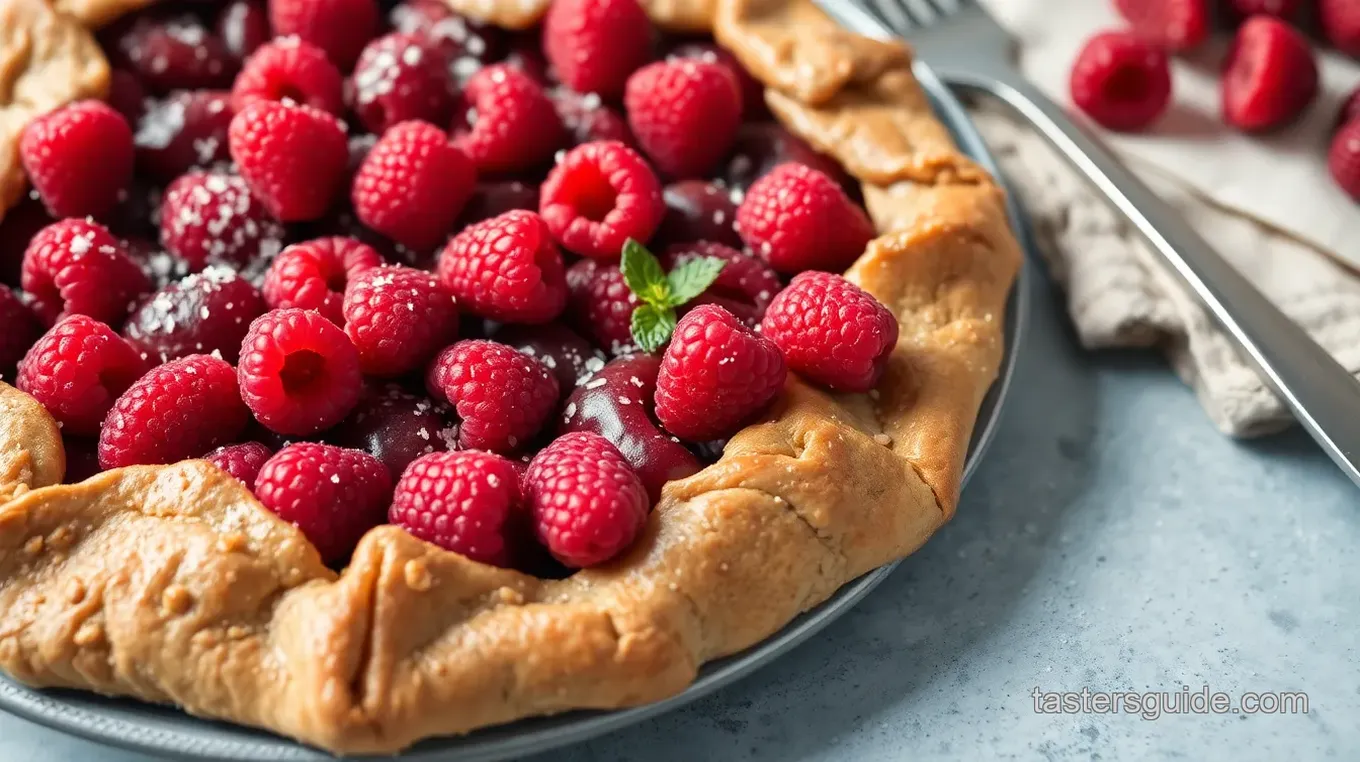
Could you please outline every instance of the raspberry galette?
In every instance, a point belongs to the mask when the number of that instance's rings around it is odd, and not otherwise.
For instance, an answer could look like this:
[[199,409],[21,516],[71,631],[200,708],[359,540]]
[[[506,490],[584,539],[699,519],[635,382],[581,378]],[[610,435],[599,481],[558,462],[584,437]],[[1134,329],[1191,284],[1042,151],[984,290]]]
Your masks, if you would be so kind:
[[140,0],[55,4],[0,0],[0,51],[21,62],[0,72],[0,375],[0,480],[0,670],[25,683],[131,696],[277,732],[337,752],[396,752],[420,739],[576,708],[621,708],[680,692],[705,662],[757,643],[858,575],[916,550],[954,511],[973,418],[1001,360],[1004,305],[1020,261],[997,184],[957,150],[930,111],[903,47],[846,33],[805,0],[446,0],[279,0],[138,7]]

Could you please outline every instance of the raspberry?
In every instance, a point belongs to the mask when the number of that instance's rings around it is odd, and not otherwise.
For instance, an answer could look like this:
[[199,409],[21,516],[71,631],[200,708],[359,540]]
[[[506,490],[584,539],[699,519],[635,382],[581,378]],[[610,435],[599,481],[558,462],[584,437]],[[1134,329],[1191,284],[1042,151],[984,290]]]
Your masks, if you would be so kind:
[[278,249],[283,233],[281,226],[268,215],[262,203],[252,196],[244,180],[236,175],[218,171],[188,173],[175,180],[166,190],[160,212],[161,242],[171,254],[181,260],[189,271],[199,271],[211,264],[221,264],[245,270],[258,259],[271,257]]
[[245,428],[250,419],[249,412],[241,400],[235,371],[226,361],[207,355],[189,355],[153,369],[129,387],[115,402],[100,431],[98,452],[100,465],[105,470],[135,465],[165,464],[202,456],[224,443],[233,441]]
[[771,267],[761,260],[721,244],[704,241],[673,245],[663,254],[662,262],[667,272],[697,257],[710,257],[722,260],[725,264],[716,281],[702,294],[687,305],[691,307],[701,304],[717,304],[735,315],[750,327],[758,325],[771,302],[783,287],[778,275]]
[[509,529],[512,516],[518,511],[521,498],[517,472],[513,464],[505,458],[491,453],[470,451],[429,454],[418,459],[411,464],[398,482],[387,519],[416,537],[479,562],[505,567],[510,563]]
[[361,393],[361,378],[357,351],[341,329],[316,312],[296,309],[270,311],[253,322],[243,342],[238,370],[242,397],[259,422],[272,431],[290,436],[308,436],[341,422],[355,405]]
[[462,448],[507,453],[522,447],[539,432],[557,404],[559,389],[556,379],[542,363],[501,344],[483,340],[463,340],[443,350],[430,366],[427,378],[427,388],[436,399],[453,404],[461,420],[458,442]]
[[558,561],[576,569],[598,565],[620,554],[632,544],[645,524],[650,506],[647,493],[639,478],[613,444],[600,435],[588,432],[573,432],[560,437],[534,457],[524,478],[524,495],[532,516],[536,535]]
[[737,205],[730,190],[718,184],[700,180],[685,180],[666,186],[662,195],[667,210],[656,233],[656,240],[668,243],[707,241],[740,248],[743,244],[735,228]]
[[103,226],[81,219],[66,219],[43,228],[30,242],[23,261],[21,280],[23,288],[30,296],[33,309],[49,326],[65,315],[82,314],[112,325],[120,325],[137,297],[150,290],[150,282],[114,236]]
[[41,403],[63,427],[65,434],[81,436],[96,435],[105,416],[118,397],[142,375],[146,367],[138,352],[105,324],[83,315],[73,315],[58,322],[31,347],[19,366],[15,386]]
[[463,227],[495,217],[516,209],[538,212],[539,204],[539,187],[517,181],[493,182],[478,183],[472,196],[464,207],[459,221]]
[[265,302],[254,286],[228,268],[212,267],[164,287],[133,312],[124,329],[124,334],[130,343],[157,365],[192,354],[215,354],[233,365],[237,361],[241,344],[251,322],[266,311]]
[[1210,30],[1210,14],[1206,0],[1115,0],[1115,5],[1120,14],[1129,21],[1138,34],[1148,40],[1173,51],[1186,50],[1196,46],[1206,39]]
[[561,81],[579,93],[595,93],[614,100],[622,95],[628,76],[651,58],[652,27],[649,18],[637,0],[556,0],[549,7],[543,22],[543,49]]
[[365,453],[324,444],[299,443],[286,446],[266,461],[256,478],[254,489],[259,502],[284,520],[298,527],[326,562],[335,564],[345,560],[366,532],[384,521],[392,492],[392,479],[386,468],[376,459]]
[[367,226],[415,250],[425,250],[436,246],[448,233],[474,188],[476,170],[465,154],[450,144],[445,133],[425,122],[413,121],[399,124],[389,129],[370,151],[354,178],[351,198],[359,219]]
[[1228,55],[1221,85],[1223,118],[1231,125],[1247,131],[1265,130],[1286,124],[1302,113],[1317,95],[1319,88],[1319,74],[1314,54],[1307,40],[1289,24],[1268,16],[1258,16],[1247,20],[1239,29]]
[[361,368],[365,374],[373,376],[398,376],[424,366],[438,351],[457,339],[458,313],[455,298],[433,274],[407,267],[393,266],[370,269],[355,278],[347,286],[344,297],[345,330],[358,351]]
[[1170,103],[1172,88],[1170,69],[1166,52],[1134,34],[1122,32],[1105,32],[1092,37],[1079,53],[1070,73],[1069,88],[1073,103],[1098,123],[1110,129],[1125,131],[1141,130],[1159,118]]
[[598,346],[615,356],[638,350],[631,332],[631,316],[639,301],[634,293],[628,288],[618,265],[600,263],[594,260],[582,260],[573,264],[567,271],[568,303],[569,322]]
[[481,69],[469,78],[463,91],[467,106],[461,120],[466,125],[455,130],[455,142],[474,162],[480,173],[510,173],[534,168],[547,162],[563,143],[565,136],[562,123],[541,85],[518,69],[505,64],[497,64]]
[[681,318],[663,358],[657,381],[656,414],[662,425],[671,433],[685,440],[699,442],[728,437],[761,411],[782,389],[787,373],[785,361],[778,347],[769,339],[753,332],[730,313],[715,305],[700,305]]
[[441,283],[455,296],[462,307],[476,315],[503,322],[524,323],[542,323],[552,320],[562,311],[566,300],[566,284],[562,258],[542,219],[531,211],[513,210],[502,215],[470,226],[451,240],[439,259],[438,272]]
[[670,51],[668,58],[692,58],[720,64],[728,68],[736,80],[742,96],[742,110],[744,120],[749,122],[764,118],[769,118],[768,110],[764,99],[764,86],[743,67],[733,54],[715,44],[709,43],[685,43]]
[[393,33],[375,39],[365,47],[350,79],[349,99],[354,112],[370,131],[381,134],[396,123],[415,119],[444,124],[450,119],[454,104],[451,79],[446,62],[437,50],[414,35]]
[[209,31],[200,20],[188,13],[165,18],[150,16],[137,17],[110,32],[115,42],[106,48],[117,64],[134,72],[146,87],[158,93],[166,93],[177,90],[216,89],[228,87],[237,69],[237,59],[231,55],[222,41]]
[[216,19],[215,32],[229,52],[238,59],[244,59],[268,42],[273,35],[265,5],[258,0],[232,0],[223,6]]
[[629,237],[645,243],[660,224],[664,211],[660,183],[643,158],[624,144],[616,142],[586,143],[568,151],[549,173],[541,189],[540,212],[553,236],[567,249],[580,255],[611,262],[619,261],[624,243]]
[[269,0],[269,17],[276,36],[295,36],[322,49],[330,60],[342,71],[350,71],[365,45],[376,33],[381,22],[379,6],[374,0]]
[[107,105],[98,101],[79,101],[34,119],[23,131],[19,146],[20,157],[29,178],[48,211],[55,217],[101,216],[112,210],[131,180],[134,161],[133,135],[124,117]]
[[570,138],[573,145],[599,141],[616,141],[630,145],[635,142],[624,118],[611,107],[604,104],[599,95],[593,93],[582,95],[566,88],[558,88],[550,91],[549,96]]
[[1328,156],[1328,164],[1329,170],[1336,183],[1354,199],[1360,202],[1360,121],[1352,121],[1340,129],[1333,139]]
[[9,287],[0,284],[0,326],[5,327],[0,333],[0,380],[12,378],[11,373],[28,350],[42,334],[42,326],[36,315],[31,311]]
[[399,477],[411,462],[425,454],[453,449],[457,442],[458,427],[451,424],[451,411],[444,405],[439,405],[427,398],[405,392],[399,385],[391,384],[384,387],[368,387],[351,415],[339,426],[326,435],[331,443],[363,451],[379,459],[394,477]]
[[646,153],[664,174],[676,177],[702,176],[712,169],[734,144],[742,113],[741,95],[736,79],[725,65],[700,59],[676,59],[651,64],[637,71],[629,78],[624,102],[630,128]]
[[232,120],[229,132],[230,153],[246,183],[274,217],[285,222],[313,220],[322,217],[348,177],[348,146],[343,123],[327,112],[307,106],[258,100],[247,105]]
[[327,237],[290,245],[275,258],[265,276],[263,291],[265,301],[273,309],[296,308],[316,311],[337,325],[344,325],[343,308],[344,294],[348,281],[363,272],[384,265],[383,258],[371,247],[353,238],[341,237]]
[[1260,14],[1265,14],[1287,19],[1296,16],[1302,6],[1302,0],[1231,0],[1231,5],[1236,12],[1244,17]]
[[232,87],[232,99],[238,112],[254,100],[278,101],[306,105],[338,115],[343,113],[343,77],[321,49],[295,37],[286,37],[274,40],[260,47],[245,62]]
[[1318,14],[1325,36],[1338,50],[1353,57],[1360,57],[1360,7],[1351,0],[1318,0]]
[[899,329],[895,316],[872,296],[839,275],[808,271],[794,277],[789,286],[775,297],[761,324],[761,333],[776,344],[783,353],[790,368],[808,379],[838,391],[865,392],[873,388],[885,370],[888,358],[896,343]]
[[203,459],[212,463],[246,485],[248,489],[252,488],[263,465],[273,454],[268,446],[254,441],[220,447],[205,455]]
[[228,129],[234,113],[228,93],[213,91],[176,92],[164,100],[153,104],[138,124],[134,138],[138,168],[157,179],[167,181],[194,169],[229,160],[228,143]]
[[848,267],[862,252],[874,234],[874,229],[863,210],[851,201],[837,183],[825,174],[800,164],[785,164],[777,167],[752,185],[738,209],[737,224],[739,234],[748,247],[780,273],[791,274],[810,269],[841,271]]

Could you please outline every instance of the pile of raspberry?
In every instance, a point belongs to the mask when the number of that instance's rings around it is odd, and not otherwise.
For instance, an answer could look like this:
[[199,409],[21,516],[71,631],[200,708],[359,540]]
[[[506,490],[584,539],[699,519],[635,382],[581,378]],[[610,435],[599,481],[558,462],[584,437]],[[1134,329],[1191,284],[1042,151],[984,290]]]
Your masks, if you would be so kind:
[[633,545],[667,482],[696,473],[735,432],[766,414],[792,371],[836,393],[868,392],[887,370],[898,322],[875,298],[839,275],[864,249],[874,232],[841,168],[771,121],[755,81],[714,44],[655,35],[637,0],[555,0],[540,31],[511,35],[454,14],[438,0],[404,0],[384,16],[375,0],[234,0],[223,7],[200,3],[158,6],[100,32],[115,73],[108,100],[73,103],[27,125],[19,150],[34,192],[0,226],[0,374],[45,405],[62,427],[71,482],[114,468],[204,458],[247,485],[264,506],[300,528],[328,562],[342,566],[365,531],[385,522],[480,562],[544,573],[604,564]]

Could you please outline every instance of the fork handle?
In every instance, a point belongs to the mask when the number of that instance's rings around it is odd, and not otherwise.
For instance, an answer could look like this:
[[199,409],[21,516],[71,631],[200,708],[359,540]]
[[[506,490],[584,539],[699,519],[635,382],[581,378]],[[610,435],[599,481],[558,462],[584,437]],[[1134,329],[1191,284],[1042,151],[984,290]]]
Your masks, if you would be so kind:
[[1117,208],[1183,280],[1234,340],[1247,358],[1334,462],[1360,486],[1360,383],[1221,256],[1180,215],[1131,172],[1085,129],[1072,121],[1060,107],[1018,74],[989,76],[946,70],[939,72],[944,81],[967,90],[980,91],[999,98],[1032,123],[1073,167],[1086,176]]

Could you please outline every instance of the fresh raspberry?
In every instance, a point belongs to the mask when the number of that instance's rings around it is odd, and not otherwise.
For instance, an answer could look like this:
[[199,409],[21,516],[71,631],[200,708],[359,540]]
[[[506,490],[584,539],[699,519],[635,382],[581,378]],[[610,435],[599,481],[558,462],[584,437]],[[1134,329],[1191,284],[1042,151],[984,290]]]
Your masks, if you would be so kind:
[[670,271],[687,262],[700,257],[717,258],[725,263],[716,280],[705,292],[686,305],[689,309],[702,304],[717,304],[735,315],[751,328],[759,324],[771,302],[783,287],[778,274],[762,260],[718,243],[697,241],[690,243],[673,245],[666,250],[661,260],[666,270]]
[[650,238],[660,223],[665,210],[659,181],[644,159],[624,144],[610,141],[584,144],[567,152],[548,175],[541,189],[540,212],[554,238],[573,253],[614,263],[620,259],[623,245],[629,237],[644,242]]
[[123,69],[112,69],[110,73],[109,90],[105,101],[116,111],[121,114],[129,125],[135,125],[145,113],[148,96],[145,89],[135,75]]
[[297,526],[327,563],[339,563],[346,559],[366,532],[384,521],[392,492],[392,478],[381,462],[366,453],[324,444],[298,443],[286,446],[265,462],[256,479],[254,489],[259,502],[284,520]]
[[465,227],[503,214],[513,210],[538,211],[540,196],[538,186],[511,180],[513,181],[495,181],[478,183],[474,192],[462,211],[458,227]]
[[228,148],[228,129],[234,113],[229,94],[215,91],[176,92],[151,106],[138,124],[134,137],[138,170],[162,181],[168,181],[196,168],[207,167],[230,159]]
[[341,422],[356,404],[363,389],[357,351],[343,331],[318,313],[299,309],[283,309],[267,313],[253,322],[243,342],[238,370],[242,397],[259,422],[274,432],[294,436],[308,436]]
[[438,404],[426,397],[408,393],[398,383],[382,386],[368,385],[358,404],[345,421],[325,435],[328,442],[366,452],[381,460],[395,479],[399,477],[411,462],[426,454],[454,449],[457,444],[458,427],[452,422],[452,412],[446,405]]
[[1154,43],[1174,51],[1186,50],[1195,47],[1206,39],[1210,31],[1211,21],[1207,0],[1115,0],[1115,5],[1120,14],[1130,23],[1139,35]]
[[663,173],[675,177],[702,176],[712,169],[734,144],[742,113],[742,98],[736,79],[725,65],[700,59],[675,59],[648,65],[634,73],[628,80],[624,103],[630,127],[643,149]]
[[516,469],[507,458],[487,452],[466,451],[430,454],[419,458],[410,465],[397,484],[388,516],[388,522],[401,527],[416,537],[479,562],[504,567],[510,564],[509,526],[512,515],[518,511],[521,498]]
[[700,180],[684,180],[664,187],[663,195],[666,211],[661,224],[656,233],[655,240],[666,243],[685,243],[699,241],[708,241],[740,248],[743,244],[735,228],[737,206],[731,190],[718,184]]
[[268,42],[273,35],[266,6],[261,0],[232,0],[223,6],[217,16],[214,28],[216,34],[230,53],[238,59],[244,59]]
[[573,145],[599,141],[616,141],[630,145],[635,142],[625,119],[615,110],[603,102],[599,95],[592,93],[583,95],[574,91],[561,87],[550,90],[549,95]]
[[100,101],[81,101],[63,107],[35,119],[23,130],[19,153],[28,176],[47,209],[55,217],[101,216],[113,209],[131,179],[134,162],[133,134],[124,116]]
[[557,405],[559,389],[556,379],[542,363],[502,344],[483,340],[463,340],[447,348],[437,356],[427,372],[427,388],[435,399],[453,404],[462,421],[458,440],[461,447],[504,453],[512,452],[528,443],[541,429]]
[[549,7],[543,22],[543,48],[548,60],[563,83],[579,93],[594,93],[615,100],[623,94],[628,77],[651,58],[652,27],[649,18],[637,0],[556,0]]
[[439,259],[438,272],[441,283],[456,297],[460,306],[476,315],[503,322],[524,323],[542,323],[552,320],[562,311],[566,300],[566,284],[562,257],[543,220],[531,211],[513,210],[502,215],[468,227],[451,240]]
[[284,37],[272,41],[260,47],[245,62],[232,87],[233,104],[238,112],[254,100],[288,102],[309,106],[338,115],[343,113],[343,77],[321,49],[295,37]]
[[246,485],[248,489],[252,488],[263,465],[273,454],[270,448],[260,442],[248,442],[220,447],[207,454],[203,458]]
[[349,82],[348,96],[352,108],[366,128],[379,135],[396,123],[417,119],[434,123],[445,123],[450,119],[454,105],[453,86],[446,62],[437,50],[415,35],[392,33],[373,40],[364,48]]
[[1333,139],[1328,156],[1328,164],[1329,170],[1336,183],[1354,199],[1360,202],[1360,121],[1351,121],[1340,129]]
[[553,372],[559,383],[559,389],[565,392],[573,388],[577,382],[603,367],[605,363],[605,356],[588,341],[562,324],[555,322],[533,326],[509,325],[499,325],[491,336],[495,341],[511,346],[526,355],[537,359]]
[[276,36],[294,35],[322,49],[330,60],[342,71],[350,71],[366,43],[375,36],[381,21],[380,8],[375,0],[269,0],[269,17]]
[[106,470],[134,465],[165,464],[202,456],[224,443],[234,441],[250,420],[249,412],[241,400],[235,371],[228,362],[208,355],[190,355],[156,367],[130,386],[115,402],[100,431],[98,454],[101,468]]
[[558,561],[570,567],[580,568],[598,565],[616,556],[631,546],[645,524],[650,505],[646,490],[635,472],[613,444],[597,433],[575,432],[560,437],[534,457],[524,478],[523,488],[537,537]]
[[1125,131],[1142,130],[1160,117],[1170,103],[1172,86],[1169,62],[1165,51],[1135,34],[1124,32],[1104,32],[1091,38],[1079,53],[1070,73],[1069,88],[1073,103],[1098,123],[1110,129]]
[[326,237],[294,244],[286,248],[275,258],[265,276],[263,291],[265,302],[273,309],[297,308],[316,311],[337,325],[344,325],[343,306],[346,285],[361,273],[384,264],[384,260],[376,250],[356,239],[345,237]]
[[505,64],[497,64],[481,69],[469,78],[464,89],[466,107],[456,130],[455,142],[474,162],[480,173],[509,173],[531,169],[546,163],[564,142],[565,136],[562,122],[542,86],[520,70]]
[[393,7],[389,14],[390,25],[399,33],[419,36],[440,52],[455,80],[461,82],[488,63],[504,58],[506,48],[504,34],[500,29],[455,13],[448,5],[440,0],[409,0]]
[[263,204],[252,195],[244,179],[237,175],[221,171],[189,172],[167,186],[160,212],[161,243],[191,271],[199,271],[211,264],[221,264],[245,270],[261,258],[266,259],[278,251],[283,233],[281,226],[269,216]]
[[83,315],[74,315],[61,320],[37,341],[19,364],[15,386],[38,400],[63,427],[65,433],[78,436],[96,435],[103,420],[116,399],[143,374],[146,367],[138,352],[105,324]]
[[43,332],[41,323],[36,316],[9,287],[0,284],[0,326],[4,327],[0,334],[0,380],[12,378],[12,373],[21,359]]
[[768,110],[764,98],[764,85],[748,72],[740,63],[733,54],[714,43],[692,42],[679,45],[667,55],[671,58],[693,58],[721,64],[728,68],[735,78],[742,96],[743,114],[744,121],[749,122],[768,117]]
[[1302,0],[1231,0],[1231,6],[1239,14],[1245,17],[1260,14],[1264,14],[1287,19],[1295,17],[1303,6]]
[[1338,50],[1353,57],[1360,57],[1360,6],[1352,0],[1318,0],[1318,14],[1325,36]]
[[808,271],[794,277],[787,288],[775,297],[761,324],[761,332],[782,351],[790,368],[810,380],[838,391],[865,392],[873,388],[883,373],[898,336],[898,323],[890,311],[869,294],[839,275]]
[[1260,131],[1284,125],[1300,115],[1315,98],[1319,90],[1319,74],[1314,54],[1307,40],[1296,30],[1286,23],[1268,16],[1258,16],[1247,20],[1239,29],[1228,55],[1221,84],[1222,110],[1225,122],[1246,131]]
[[874,234],[874,229],[863,210],[851,201],[837,183],[825,174],[800,164],[785,164],[777,167],[752,185],[738,209],[737,224],[739,234],[748,247],[780,273],[793,274],[805,270],[843,271],[860,255]]
[[567,315],[572,326],[591,339],[595,345],[604,349],[614,356],[636,351],[637,347],[631,332],[631,315],[640,302],[626,284],[619,266],[587,259],[576,262],[567,271],[568,302]]
[[385,377],[400,376],[425,365],[439,350],[456,340],[459,314],[454,296],[442,286],[436,275],[409,267],[391,266],[371,269],[351,280],[345,291],[343,308],[346,332],[359,352],[361,368],[366,375]]
[[230,152],[247,184],[274,217],[285,222],[314,220],[322,216],[341,189],[348,175],[348,146],[343,123],[329,113],[308,106],[258,100],[247,105],[232,120],[229,131]]
[[367,226],[413,249],[424,250],[436,246],[449,232],[475,186],[475,167],[462,151],[450,144],[445,133],[428,123],[413,121],[399,124],[389,129],[371,150],[353,180],[352,199],[358,218]]
[[265,303],[257,289],[229,268],[211,267],[162,289],[133,312],[124,329],[124,336],[155,365],[193,354],[215,354],[231,364],[236,363],[242,341],[252,321],[266,311]]
[[29,295],[34,310],[49,326],[65,315],[82,314],[114,326],[121,325],[135,300],[150,289],[150,282],[139,266],[131,259],[117,239],[104,226],[82,219],[66,219],[44,228],[33,238],[26,251],[21,276],[22,287]]
[[1343,102],[1341,107],[1338,111],[1335,126],[1338,129],[1353,121],[1360,119],[1360,86],[1350,93]]
[[742,191],[783,163],[795,162],[819,171],[836,181],[848,195],[854,196],[859,191],[859,185],[834,158],[819,152],[777,122],[770,121],[744,124],[739,128],[737,138],[722,174],[723,181],[732,191],[734,201],[739,202]]
[[132,17],[109,32],[113,39],[113,44],[105,47],[117,65],[133,71],[147,88],[158,93],[166,93],[176,90],[217,89],[229,86],[237,71],[238,61],[218,38],[197,18],[190,14],[180,14],[165,18],[150,16]]
[[729,312],[715,305],[700,305],[681,318],[663,358],[657,381],[656,415],[666,430],[682,439],[695,442],[726,438],[759,413],[783,388],[787,372],[785,360],[779,349],[770,339],[755,333]]

